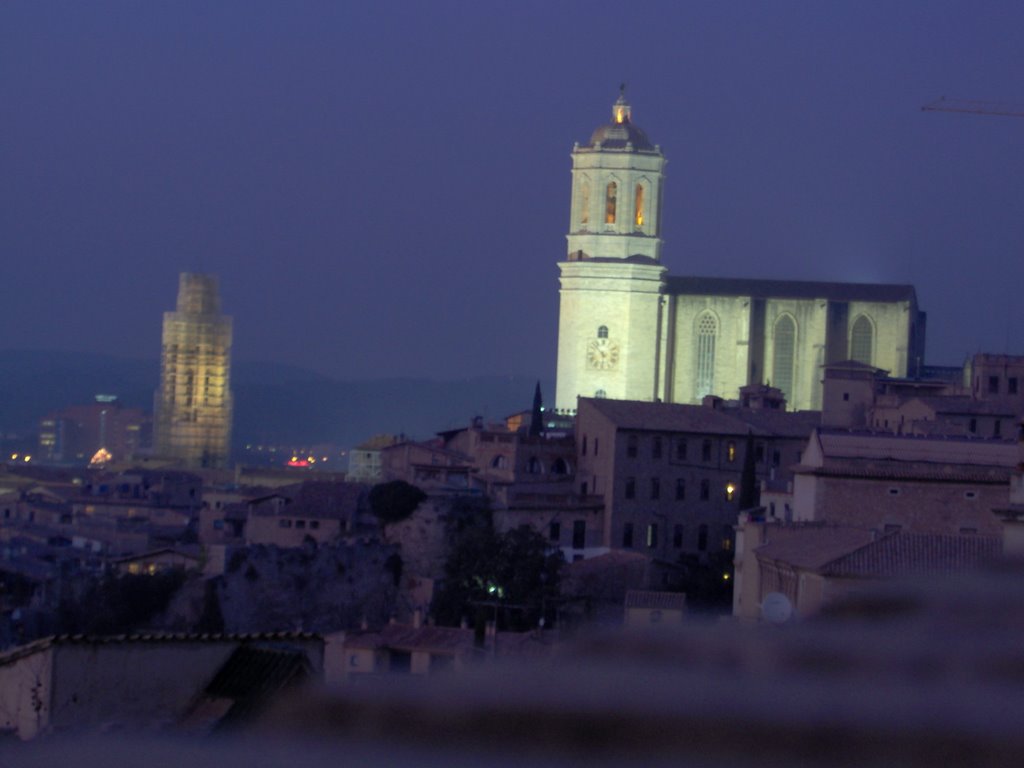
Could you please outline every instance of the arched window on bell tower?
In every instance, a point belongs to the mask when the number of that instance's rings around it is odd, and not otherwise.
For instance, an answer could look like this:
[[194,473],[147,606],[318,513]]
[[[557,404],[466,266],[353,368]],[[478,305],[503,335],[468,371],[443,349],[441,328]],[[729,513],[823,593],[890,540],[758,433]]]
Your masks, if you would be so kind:
[[607,339],[609,334],[608,327],[604,325],[598,327],[597,334],[598,339]]
[[615,224],[617,212],[617,183],[613,181],[607,184],[606,190],[605,213],[605,224]]
[[714,383],[715,345],[717,333],[717,320],[711,312],[706,312],[698,317],[696,325],[696,362],[695,371],[696,375],[695,390],[696,398],[701,399],[707,395],[713,393]]
[[860,315],[855,320],[851,330],[850,341],[850,359],[872,366],[873,350],[873,326],[869,318],[864,315]]
[[581,181],[580,188],[579,221],[581,228],[585,229],[589,223],[590,201],[590,180],[585,178]]
[[643,184],[639,183],[635,186],[634,203],[634,223],[637,229],[643,228],[645,221],[645,192]]

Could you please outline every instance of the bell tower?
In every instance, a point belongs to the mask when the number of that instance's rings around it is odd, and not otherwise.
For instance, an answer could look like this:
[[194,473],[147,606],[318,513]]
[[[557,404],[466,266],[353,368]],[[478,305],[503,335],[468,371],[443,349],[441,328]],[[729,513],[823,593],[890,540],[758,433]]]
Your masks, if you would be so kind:
[[612,107],[611,122],[598,126],[586,145],[575,144],[572,153],[572,191],[567,260],[559,264],[561,279],[556,409],[575,410],[577,396],[646,400],[657,398],[661,318],[661,299],[665,270],[661,265],[660,218],[665,159],[660,150],[633,121],[624,86]]

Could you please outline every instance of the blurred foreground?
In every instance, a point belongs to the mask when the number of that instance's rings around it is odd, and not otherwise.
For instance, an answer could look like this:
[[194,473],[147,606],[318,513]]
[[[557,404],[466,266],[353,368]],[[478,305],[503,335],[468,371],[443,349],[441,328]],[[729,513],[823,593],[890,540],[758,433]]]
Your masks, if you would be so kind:
[[1024,731],[1018,726],[1024,691],[1024,568],[1007,565],[1001,570],[956,579],[874,590],[850,599],[813,622],[772,626],[729,622],[689,625],[680,631],[598,634],[564,644],[550,657],[527,663],[497,663],[434,676],[365,675],[343,685],[307,687],[290,693],[261,714],[216,738],[173,737],[173,729],[142,731],[109,722],[104,734],[68,732],[21,744],[12,740],[0,746],[0,766],[201,766],[474,765],[538,764],[738,766],[1017,766],[1024,751]]

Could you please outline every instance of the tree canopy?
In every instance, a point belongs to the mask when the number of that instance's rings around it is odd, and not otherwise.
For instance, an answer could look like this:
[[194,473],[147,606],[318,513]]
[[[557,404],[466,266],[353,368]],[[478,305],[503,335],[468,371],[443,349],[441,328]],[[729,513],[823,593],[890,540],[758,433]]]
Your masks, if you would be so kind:
[[432,611],[437,624],[458,626],[464,617],[475,621],[480,614],[497,617],[500,628],[520,630],[532,628],[554,603],[559,594],[560,570],[564,559],[559,551],[552,552],[543,536],[528,527],[497,533],[493,527],[488,509],[480,508],[474,525],[468,519],[463,508],[450,529],[451,550],[445,565],[445,578],[434,601]]
[[397,480],[375,485],[369,492],[369,503],[373,513],[383,525],[393,524],[409,518],[413,513],[419,504],[427,498],[426,494],[419,488],[404,481]]

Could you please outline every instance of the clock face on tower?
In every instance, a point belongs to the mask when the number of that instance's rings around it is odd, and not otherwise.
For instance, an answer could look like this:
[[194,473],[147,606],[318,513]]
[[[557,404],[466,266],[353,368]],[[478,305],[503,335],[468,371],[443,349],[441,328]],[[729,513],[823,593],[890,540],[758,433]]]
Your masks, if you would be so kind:
[[601,370],[611,370],[615,368],[618,362],[619,356],[619,348],[617,344],[606,338],[600,338],[590,341],[587,347],[587,363],[590,368]]

